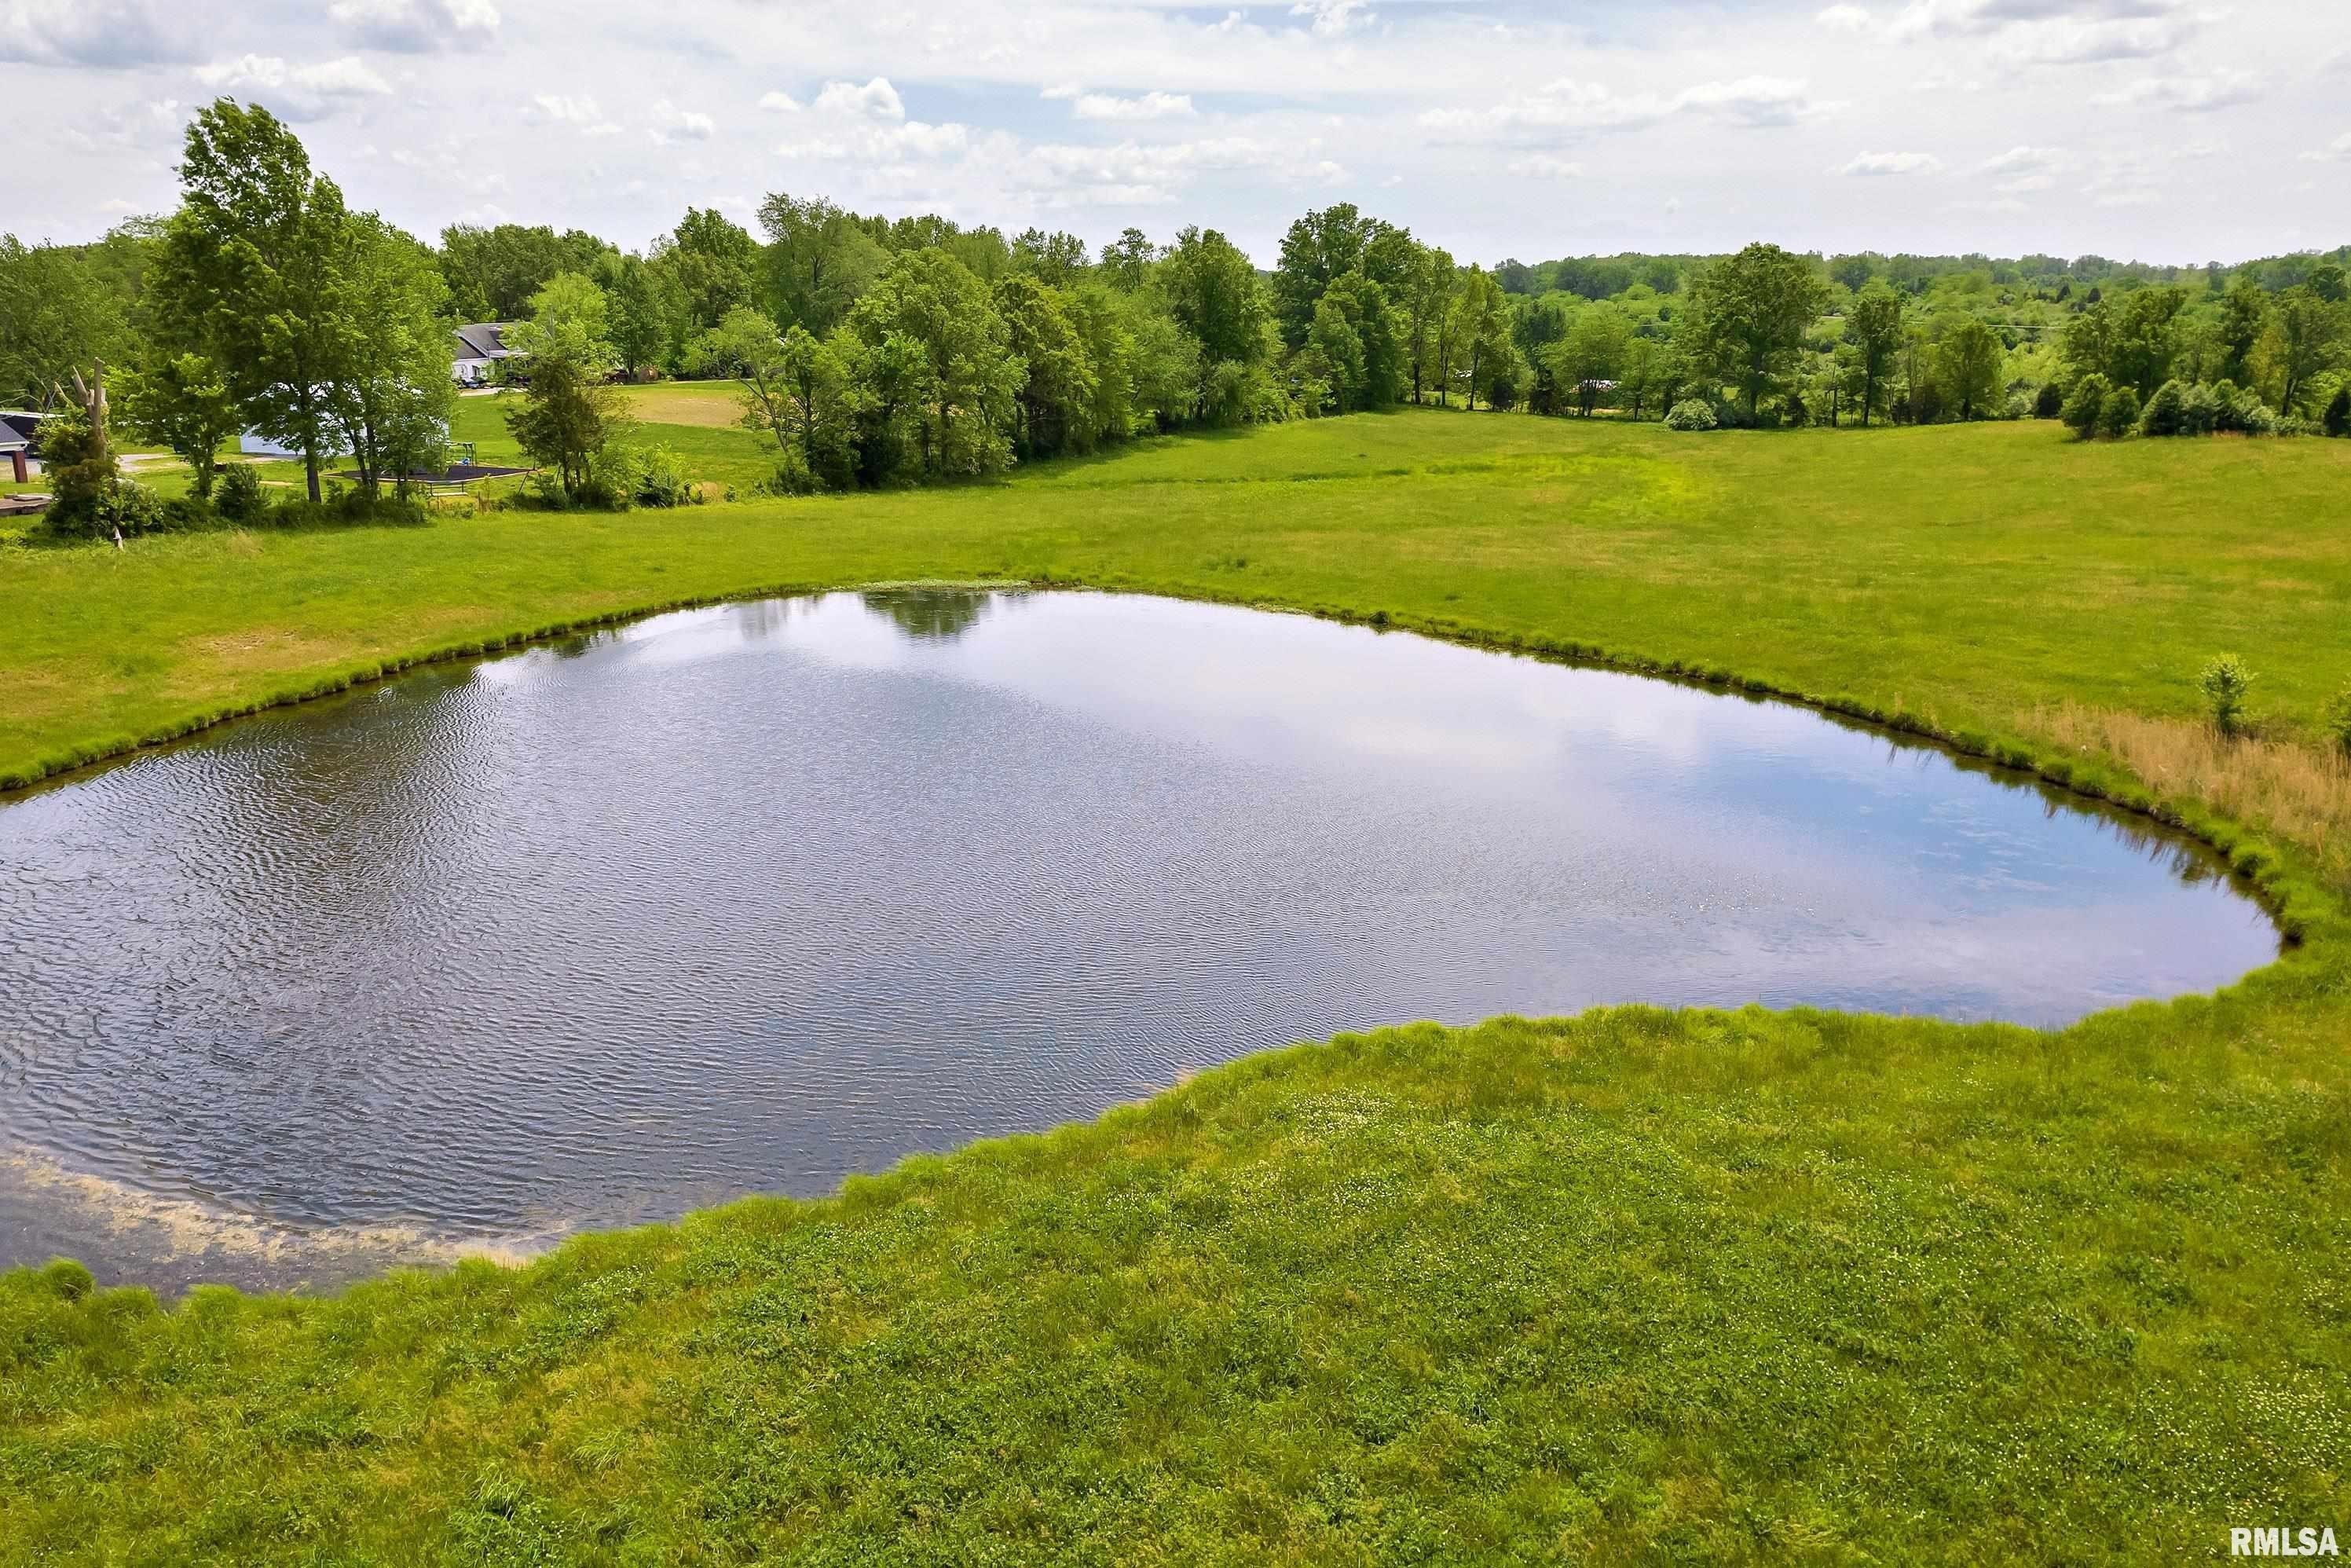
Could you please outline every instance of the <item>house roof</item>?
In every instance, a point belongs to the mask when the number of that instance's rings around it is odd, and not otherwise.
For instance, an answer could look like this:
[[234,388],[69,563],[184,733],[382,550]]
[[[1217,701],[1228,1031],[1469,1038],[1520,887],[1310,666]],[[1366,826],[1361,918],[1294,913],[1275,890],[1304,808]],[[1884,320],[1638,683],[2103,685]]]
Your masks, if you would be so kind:
[[488,359],[505,357],[508,351],[503,342],[504,323],[485,323],[461,326],[453,329],[463,351],[460,357]]
[[35,436],[39,419],[37,414],[15,411],[0,411],[0,452],[28,445]]

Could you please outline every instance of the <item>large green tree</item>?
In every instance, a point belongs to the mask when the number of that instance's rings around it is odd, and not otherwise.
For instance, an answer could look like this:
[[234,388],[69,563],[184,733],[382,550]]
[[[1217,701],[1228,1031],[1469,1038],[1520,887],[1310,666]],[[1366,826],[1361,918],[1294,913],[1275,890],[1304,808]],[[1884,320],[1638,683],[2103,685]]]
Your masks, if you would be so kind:
[[350,270],[356,231],[335,182],[315,172],[298,138],[266,110],[222,99],[196,113],[186,132],[181,175],[183,204],[168,222],[148,279],[152,315],[167,344],[199,348],[224,371],[243,416],[265,435],[303,454],[309,497],[319,500],[321,461],[336,449],[338,434],[333,391],[352,355]]
[[902,252],[852,311],[848,326],[869,349],[881,349],[895,339],[919,349],[920,448],[925,471],[942,476],[979,475],[999,471],[1009,465],[1016,398],[1025,378],[1025,366],[1009,347],[1007,327],[980,279],[955,257],[937,248]]
[[1948,404],[1955,404],[1957,416],[1963,421],[1978,418],[1993,412],[2003,384],[2004,349],[2000,339],[1985,322],[1973,317],[1962,320],[1947,333],[1938,347],[1935,371]]
[[369,214],[350,218],[343,361],[330,389],[330,406],[345,448],[352,453],[362,489],[371,497],[387,477],[404,492],[412,476],[443,467],[453,400],[445,284],[431,252],[417,240]]
[[165,446],[190,465],[193,492],[200,498],[209,497],[214,478],[218,449],[239,430],[238,409],[222,368],[200,353],[150,349],[144,361],[120,379],[117,410],[122,425],[141,439]]
[[1771,245],[1756,243],[1705,269],[1690,286],[1686,332],[1688,350],[1718,377],[1734,386],[1750,421],[1757,415],[1761,398],[1794,361],[1812,325],[1827,308],[1830,287],[1812,261]]
[[684,298],[686,329],[696,333],[716,327],[732,308],[757,302],[763,257],[757,240],[715,208],[690,208],[671,234],[657,240],[652,263],[669,273]]
[[758,221],[768,239],[764,263],[776,319],[798,323],[820,338],[842,320],[861,293],[889,265],[890,254],[852,215],[824,198],[796,198],[781,193],[769,194],[759,207]]
[[94,363],[125,359],[131,344],[131,301],[96,263],[89,246],[24,246],[14,235],[0,235],[0,402],[41,408],[78,369],[87,374]]
[[457,225],[443,230],[438,256],[452,313],[465,321],[512,321],[527,314],[531,298],[559,272],[592,273],[602,257],[619,253],[595,235],[575,229],[558,234],[551,226],[505,224],[488,227]]
[[1275,315],[1287,345],[1293,350],[1303,345],[1313,322],[1315,307],[1334,280],[1351,272],[1371,277],[1386,286],[1399,280],[1408,254],[1390,248],[1375,258],[1371,252],[1376,239],[1399,233],[1383,221],[1363,215],[1353,204],[1343,203],[1308,213],[1291,223],[1280,244],[1278,264],[1271,283]]
[[1896,356],[1904,338],[1906,305],[1903,298],[1882,279],[1866,284],[1855,298],[1846,317],[1845,341],[1852,351],[1843,360],[1846,374],[1846,393],[1860,405],[1864,427],[1884,405]]
[[1017,417],[1016,445],[1022,456],[1091,449],[1096,434],[1092,416],[1099,379],[1091,350],[1071,310],[1068,295],[1025,269],[1017,269],[996,281],[992,300],[1005,325],[1007,347],[1025,368],[1014,402]]

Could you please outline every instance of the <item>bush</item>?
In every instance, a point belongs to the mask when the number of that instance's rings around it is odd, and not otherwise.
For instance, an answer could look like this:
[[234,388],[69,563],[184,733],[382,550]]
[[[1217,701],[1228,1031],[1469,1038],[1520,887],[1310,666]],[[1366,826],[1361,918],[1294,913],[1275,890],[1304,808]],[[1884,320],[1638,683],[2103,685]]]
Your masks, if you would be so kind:
[[2351,385],[2337,390],[2334,397],[2325,406],[2321,422],[2325,434],[2331,437],[2351,437]]
[[1674,404],[1664,421],[1666,427],[1679,431],[1709,431],[1717,428],[1719,422],[1713,410],[1704,400],[1689,399]]
[[2179,381],[2174,379],[2165,382],[2141,411],[2137,428],[2143,436],[2169,437],[2185,434],[2185,409],[2189,392]]
[[2325,733],[2336,749],[2347,757],[2351,757],[2351,684],[2347,684],[2327,705],[2322,714],[2322,727]]
[[234,523],[244,524],[256,520],[264,509],[264,490],[258,472],[253,465],[240,463],[225,465],[220,474],[214,487],[214,507],[221,517]]
[[2032,396],[2020,390],[2011,393],[2004,406],[2002,417],[2011,420],[2021,420],[2034,416],[2036,402]]
[[2237,653],[2221,653],[2207,664],[2199,674],[2199,686],[2216,728],[2224,736],[2236,734],[2240,727],[2246,695],[2255,675]]
[[2119,386],[2108,393],[2100,411],[2098,425],[2101,434],[2119,440],[2136,428],[2141,410],[2140,401],[2135,387]]
[[2199,383],[2189,388],[2181,404],[2179,434],[2183,435],[2204,436],[2213,433],[2218,416],[2218,407],[2211,388]]
[[2039,419],[2054,419],[2061,415],[2065,402],[2064,391],[2056,382],[2043,383],[2034,397],[2032,417]]
[[702,498],[698,488],[683,474],[676,453],[664,444],[632,452],[628,456],[629,483],[628,498],[635,506],[661,508],[699,504]]
[[2078,382],[2064,404],[2061,414],[2063,422],[2081,439],[2089,439],[2097,433],[2101,413],[2112,387],[2104,374],[2091,373]]

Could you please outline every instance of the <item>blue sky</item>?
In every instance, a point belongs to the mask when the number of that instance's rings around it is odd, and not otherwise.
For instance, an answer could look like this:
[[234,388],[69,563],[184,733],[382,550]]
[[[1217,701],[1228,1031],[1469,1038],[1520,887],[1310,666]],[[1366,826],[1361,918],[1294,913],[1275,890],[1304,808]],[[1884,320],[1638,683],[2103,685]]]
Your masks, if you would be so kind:
[[1899,0],[1545,5],[1528,0],[1313,0],[1243,7],[1114,0],[683,0],[538,4],[529,0],[0,1],[0,99],[25,133],[0,175],[0,230],[63,240],[90,237],[124,214],[169,208],[179,134],[192,108],[222,92],[265,103],[291,119],[352,201],[425,235],[449,222],[547,221],[641,246],[692,204],[747,218],[763,192],[828,194],[858,209],[1074,230],[1096,244],[1132,224],[1162,239],[1192,222],[1227,231],[1262,261],[1298,211],[1348,199],[1474,260],[1639,249],[1708,251],[1764,237],[1800,248],[2083,253],[2194,263],[2351,240],[2351,7],[2335,0]]

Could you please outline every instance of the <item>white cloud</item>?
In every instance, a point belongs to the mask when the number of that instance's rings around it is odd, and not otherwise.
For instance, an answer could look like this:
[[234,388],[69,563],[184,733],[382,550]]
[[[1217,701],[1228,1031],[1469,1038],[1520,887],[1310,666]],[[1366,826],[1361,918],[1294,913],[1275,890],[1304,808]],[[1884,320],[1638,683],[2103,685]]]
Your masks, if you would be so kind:
[[195,57],[197,32],[188,10],[154,0],[71,0],[45,4],[38,0],[0,0],[0,63],[106,68],[123,68],[183,61]]
[[757,106],[760,110],[769,112],[796,113],[801,111],[801,105],[788,94],[778,90],[771,90],[765,93],[758,99]]
[[2307,151],[2301,154],[2302,160],[2311,162],[2334,161],[2351,161],[2351,131],[2336,137],[2323,148]]
[[1987,173],[2018,173],[2045,170],[2056,166],[2063,159],[2063,153],[2055,149],[2020,144],[1979,164],[1977,172]]
[[1872,24],[1873,18],[1867,10],[1856,5],[1836,4],[1821,10],[1814,18],[1817,24],[1832,31],[1844,33],[1860,33],[1867,31]]
[[681,110],[665,99],[656,100],[652,109],[653,123],[651,134],[656,142],[665,145],[685,141],[705,141],[712,137],[716,130],[714,118],[705,113]]
[[280,57],[247,54],[237,58],[198,66],[193,75],[207,88],[255,97],[296,121],[317,120],[371,99],[390,96],[392,85],[354,55],[298,67]]
[[1510,159],[1505,166],[1508,172],[1523,178],[1544,179],[1567,179],[1581,178],[1584,172],[1583,164],[1548,154],[1537,153]]
[[1418,116],[1420,124],[1433,129],[1471,134],[1510,131],[1627,130],[1656,124],[1683,111],[1696,111],[1751,127],[1784,125],[1833,114],[1844,105],[1811,99],[1803,80],[1758,76],[1725,82],[1701,83],[1667,98],[1652,93],[1620,95],[1604,84],[1564,78],[1481,109],[1431,110]]
[[337,0],[328,10],[332,21],[352,31],[367,47],[393,52],[427,53],[444,49],[479,47],[496,41],[502,17],[491,0]]
[[1087,93],[1076,97],[1072,111],[1076,119],[1098,120],[1145,120],[1194,115],[1195,111],[1190,96],[1152,90],[1138,97],[1125,98],[1107,94]]
[[876,76],[862,86],[845,80],[829,81],[816,98],[814,107],[820,112],[875,120],[904,120],[906,113],[899,93],[886,78]]
[[[1337,37],[1367,26],[1375,18],[1366,0],[1299,0],[1290,7],[1290,14],[1309,18],[1311,31],[1318,36]],[[1233,24],[1242,14],[1234,11],[1226,19],[1228,25]]]
[[1896,19],[1892,30],[1896,37],[1986,38],[1996,57],[2013,64],[2073,64],[2159,56],[2179,47],[2206,19],[2180,0],[1914,0]]
[[1924,174],[1938,172],[1942,167],[1940,160],[1928,153],[1915,152],[1863,152],[1832,172],[1844,176],[1878,176]]
[[2260,80],[2249,72],[2231,70],[2208,76],[2141,78],[2118,91],[2095,96],[2091,102],[2101,107],[2152,106],[2187,112],[2210,111],[2255,101],[2261,95]]
[[593,97],[554,93],[535,95],[524,112],[525,118],[538,122],[568,125],[577,129],[584,135],[605,136],[617,133],[622,128],[605,117]]
[[1707,83],[1685,90],[1676,100],[1677,108],[1702,110],[1744,126],[1784,125],[1833,114],[1845,107],[1842,102],[1813,100],[1807,94],[1804,80],[1751,76],[1735,81]]

